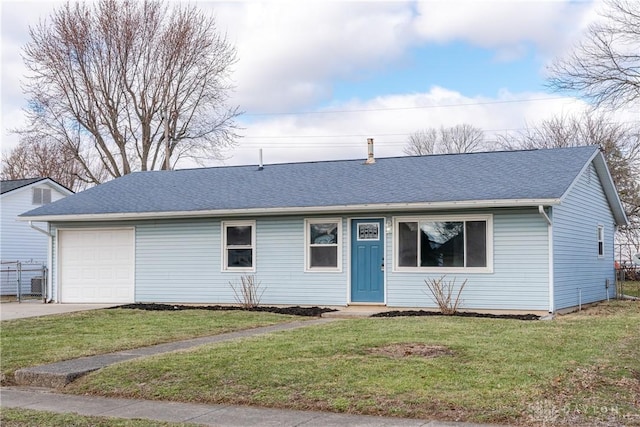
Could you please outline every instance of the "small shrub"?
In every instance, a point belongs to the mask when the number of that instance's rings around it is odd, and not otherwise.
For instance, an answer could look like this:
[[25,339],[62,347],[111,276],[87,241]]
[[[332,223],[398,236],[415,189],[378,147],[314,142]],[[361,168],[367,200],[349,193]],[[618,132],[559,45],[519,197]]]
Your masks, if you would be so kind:
[[260,300],[265,290],[266,289],[261,289],[261,284],[254,275],[244,275],[240,277],[240,281],[230,282],[229,283],[234,293],[235,300],[244,308],[255,308],[260,304]]
[[444,275],[439,278],[435,279],[430,278],[425,280],[426,285],[431,295],[432,299],[438,306],[441,312],[446,315],[451,315],[456,313],[462,301],[460,298],[462,292],[467,282],[465,278],[455,295],[455,285],[456,279],[446,280]]

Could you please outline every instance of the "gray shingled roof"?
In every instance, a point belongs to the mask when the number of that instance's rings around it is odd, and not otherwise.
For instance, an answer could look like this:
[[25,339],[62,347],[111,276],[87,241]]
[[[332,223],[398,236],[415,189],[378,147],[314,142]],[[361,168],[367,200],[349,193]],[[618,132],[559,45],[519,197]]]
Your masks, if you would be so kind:
[[27,179],[9,180],[0,182],[0,194],[4,194],[22,187],[33,184],[34,183],[45,179],[47,178],[31,178]]
[[329,206],[376,205],[405,203],[483,201],[534,199],[559,199],[599,148],[592,146],[554,149],[388,158],[377,159],[375,164],[365,165],[363,160],[328,161],[266,165],[261,171],[257,166],[238,166],[166,171],[136,172],[22,214],[29,217],[65,215],[186,212],[249,209],[300,208]]

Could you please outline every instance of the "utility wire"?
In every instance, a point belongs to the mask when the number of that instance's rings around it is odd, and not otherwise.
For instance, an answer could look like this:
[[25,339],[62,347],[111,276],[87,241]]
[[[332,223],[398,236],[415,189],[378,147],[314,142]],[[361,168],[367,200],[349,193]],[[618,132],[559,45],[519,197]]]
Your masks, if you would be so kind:
[[[242,140],[264,140],[268,139],[272,140],[285,139],[305,139],[328,138],[336,139],[341,138],[356,138],[379,137],[409,137],[413,132],[409,132],[387,133],[369,132],[365,134],[344,134],[322,135],[262,135],[256,136],[248,135],[242,136]],[[479,129],[485,134],[520,132],[539,129],[539,126],[531,126],[529,127],[494,129]],[[633,121],[617,122],[611,122],[609,123],[622,124],[640,124],[640,121],[631,120]],[[337,144],[342,144],[338,142],[334,142]],[[249,141],[247,142],[251,143],[254,141]],[[389,141],[385,141],[387,144]]]

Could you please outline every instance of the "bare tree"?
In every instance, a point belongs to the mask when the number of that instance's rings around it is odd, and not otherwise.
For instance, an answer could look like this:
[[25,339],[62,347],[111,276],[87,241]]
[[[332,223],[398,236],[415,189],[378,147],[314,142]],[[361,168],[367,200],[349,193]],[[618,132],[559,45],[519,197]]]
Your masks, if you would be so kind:
[[640,128],[636,125],[614,122],[606,115],[587,112],[580,116],[565,116],[557,117],[541,122],[538,126],[528,128],[518,134],[499,136],[499,146],[504,149],[531,149],[593,145],[597,145],[601,148],[626,213],[630,221],[630,226],[622,230],[621,239],[630,242],[640,245],[638,233],[640,229]]
[[421,156],[424,155],[435,154],[437,145],[439,140],[439,134],[437,128],[430,128],[426,129],[422,129],[410,134],[407,144],[403,150],[404,154],[411,155]]
[[24,89],[30,100],[29,125],[18,132],[32,139],[53,140],[67,148],[81,165],[80,178],[89,183],[101,183],[103,170],[109,178],[121,176],[136,170],[162,169],[187,157],[200,162],[220,157],[221,149],[234,143],[238,108],[227,108],[230,69],[236,60],[235,50],[217,31],[214,19],[198,11],[195,7],[175,4],[171,8],[157,0],[100,0],[96,2],[69,2],[54,11],[50,17],[30,29],[31,41],[24,47],[24,59],[30,73]]
[[640,101],[640,3],[636,0],[606,0],[604,9],[600,10],[601,20],[589,26],[584,40],[578,44],[568,56],[557,59],[549,68],[550,73],[549,86],[560,91],[579,92],[598,106],[618,107],[625,105],[631,105]]
[[407,144],[403,150],[406,155],[420,155],[476,152],[487,148],[485,143],[483,130],[468,124],[461,124],[450,127],[430,128],[417,131],[410,135]]
[[2,155],[2,168],[0,176],[3,180],[10,180],[40,177],[48,177],[70,189],[77,191],[83,189],[84,183],[78,179],[78,173],[81,168],[74,155],[62,144],[23,138],[17,147],[9,152]]
[[467,124],[462,124],[447,128],[441,128],[441,150],[446,153],[467,153],[479,151],[484,148],[484,134],[483,130]]

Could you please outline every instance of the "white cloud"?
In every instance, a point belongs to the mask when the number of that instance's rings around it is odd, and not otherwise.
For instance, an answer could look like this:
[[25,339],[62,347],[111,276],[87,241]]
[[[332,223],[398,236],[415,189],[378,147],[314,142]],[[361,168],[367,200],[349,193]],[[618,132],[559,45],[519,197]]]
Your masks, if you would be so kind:
[[437,1],[420,1],[417,6],[418,16],[414,23],[417,33],[426,40],[443,43],[454,41],[463,41],[479,47],[499,49],[497,59],[513,59],[525,52],[527,45],[533,44],[547,55],[553,55],[568,44],[575,35],[576,29],[581,29],[593,8],[593,4],[588,2],[556,1],[542,1],[454,0],[449,2]]
[[24,2],[12,1],[2,1],[0,5],[0,17],[2,30],[1,45],[1,84],[0,88],[2,103],[1,111],[2,141],[2,152],[12,148],[18,143],[18,137],[9,131],[24,125],[24,116],[21,109],[26,105],[26,100],[22,92],[21,84],[26,72],[21,56],[21,49],[28,40],[28,28],[37,24],[41,18],[46,17],[54,7],[58,6],[61,2],[28,1]]
[[452,126],[467,123],[485,130],[487,139],[494,139],[496,133],[506,133],[514,129],[522,129],[559,114],[570,114],[582,111],[587,105],[572,98],[550,98],[549,94],[536,92],[524,93],[514,93],[504,90],[492,97],[467,97],[454,90],[434,86],[428,92],[411,94],[398,94],[360,101],[356,100],[336,105],[332,108],[336,113],[265,116],[252,117],[252,122],[246,125],[245,136],[225,164],[255,164],[258,160],[258,149],[264,149],[264,163],[342,159],[357,159],[366,157],[366,138],[374,137],[377,157],[402,156],[402,150],[410,133],[428,127]]
[[[333,98],[332,88],[336,80],[367,76],[406,60],[409,48],[426,43],[458,41],[495,50],[497,59],[511,60],[523,54],[533,45],[547,54],[565,43],[589,21],[590,3],[539,2],[482,2],[375,2],[327,1],[203,2],[197,4],[204,10],[214,12],[220,29],[238,49],[239,59],[233,77],[237,85],[232,101],[248,112],[274,112],[318,109],[318,104],[331,104],[334,110],[379,110],[348,113],[257,116],[243,118],[246,138],[241,139],[237,148],[229,153],[228,164],[256,163],[258,148],[265,148],[265,162],[272,162],[365,157],[367,137],[375,137],[377,156],[400,155],[408,134],[423,127],[468,123],[488,130],[521,127],[557,112],[580,107],[562,100],[525,103],[485,104],[489,102],[547,97],[544,93],[511,93],[504,91],[491,98],[472,98],[464,96],[454,88],[433,88],[425,93],[400,94],[347,101]],[[2,2],[2,101],[3,151],[17,142],[15,137],[7,134],[6,127],[19,125],[21,118],[20,108],[25,104],[18,85],[24,73],[18,50],[28,39],[28,26],[33,25],[60,2]],[[447,106],[454,104],[475,104],[455,107]]]
[[234,99],[245,109],[252,111],[277,111],[288,110],[331,98],[331,79],[357,76],[371,69],[381,69],[404,54],[407,46],[412,42],[411,26],[412,12],[409,4],[397,2],[248,2],[227,4],[207,3],[215,11],[221,29],[227,28],[231,40],[235,40],[239,58],[234,77],[238,88]]

